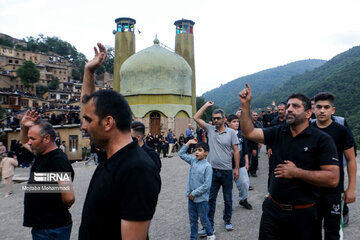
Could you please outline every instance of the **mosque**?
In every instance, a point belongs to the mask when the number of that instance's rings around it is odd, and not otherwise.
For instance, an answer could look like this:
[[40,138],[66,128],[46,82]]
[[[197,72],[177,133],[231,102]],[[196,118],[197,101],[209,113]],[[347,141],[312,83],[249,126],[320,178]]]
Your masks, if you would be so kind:
[[113,88],[124,96],[127,100],[131,108],[134,120],[142,122],[146,127],[146,133],[150,132],[154,135],[171,128],[178,137],[180,133],[185,133],[188,124],[191,123],[193,115],[196,113],[196,94],[194,52],[193,21],[184,19],[175,21],[176,30],[175,43],[175,52],[169,50],[161,45],[156,37],[152,46],[135,53],[135,28],[136,20],[129,18],[117,18],[115,21],[116,25],[115,36],[115,48]]

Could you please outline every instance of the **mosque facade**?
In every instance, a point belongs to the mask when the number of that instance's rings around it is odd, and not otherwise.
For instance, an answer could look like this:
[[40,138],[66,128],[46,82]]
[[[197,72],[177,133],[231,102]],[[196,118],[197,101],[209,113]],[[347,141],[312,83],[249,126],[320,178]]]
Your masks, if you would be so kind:
[[154,135],[172,128],[177,137],[186,130],[188,124],[192,122],[192,118],[196,111],[196,103],[193,34],[193,28],[194,22],[190,20],[180,20],[173,23],[176,27],[175,52],[171,51],[166,48],[161,46],[159,41],[156,37],[153,45],[136,53],[135,52],[135,20],[130,18],[119,18],[115,20],[117,27],[114,31],[115,37],[114,81],[113,85],[115,90],[121,93],[127,100],[131,108],[134,120],[144,123],[146,129],[146,133],[150,132]]

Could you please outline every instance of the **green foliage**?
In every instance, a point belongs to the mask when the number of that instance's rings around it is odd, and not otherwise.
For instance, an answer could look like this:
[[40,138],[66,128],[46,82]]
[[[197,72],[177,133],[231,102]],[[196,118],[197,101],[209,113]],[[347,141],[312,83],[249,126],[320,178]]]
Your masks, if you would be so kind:
[[59,78],[58,78],[54,76],[53,77],[52,75],[51,80],[48,86],[48,89],[53,90],[57,90],[59,87]]
[[6,109],[5,109],[0,106],[0,126],[1,124],[1,120],[2,120],[6,117],[6,113],[7,113]]
[[14,47],[14,43],[8,38],[6,38],[0,37],[0,45],[6,46],[12,48]]
[[[213,110],[214,110],[220,107],[214,105],[208,108],[207,108],[202,117],[202,119],[206,122],[212,121],[212,114]],[[206,103],[205,99],[202,97],[196,97],[196,101],[197,111]]]
[[40,76],[40,72],[37,68],[35,64],[31,61],[24,61],[23,65],[17,69],[17,76],[20,77],[22,84],[27,88],[31,86],[35,83],[39,81]]
[[283,84],[293,76],[296,75],[301,74],[307,71],[310,71],[320,66],[326,62],[323,60],[302,60],[285,65],[263,71],[239,78],[232,81],[226,84],[222,85],[218,88],[214,89],[203,94],[204,100],[210,100],[214,101],[217,105],[222,106],[227,113],[235,113],[238,108],[239,104],[238,95],[239,91],[245,87],[245,83],[249,83],[252,89],[253,95],[258,95],[262,93],[266,93],[270,92]]
[[37,85],[36,88],[36,94],[37,96],[41,96],[42,98],[42,95],[49,91],[49,88],[45,86],[41,85]]
[[114,48],[110,47],[108,47],[107,50],[107,57],[104,63],[101,67],[96,70],[96,74],[101,74],[107,72],[112,74],[113,73],[114,61],[114,57],[115,53],[114,52]]

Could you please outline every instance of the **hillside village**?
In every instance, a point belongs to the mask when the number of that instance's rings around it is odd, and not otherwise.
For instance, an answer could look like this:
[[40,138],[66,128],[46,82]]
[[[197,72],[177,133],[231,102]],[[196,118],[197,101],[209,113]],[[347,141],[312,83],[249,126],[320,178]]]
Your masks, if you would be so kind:
[[[0,140],[10,146],[8,139],[13,139],[12,134],[18,134],[19,122],[24,111],[30,108],[36,109],[41,113],[43,118],[48,118],[51,123],[58,129],[58,135],[69,144],[68,150],[70,159],[74,159],[81,158],[80,143],[81,134],[79,128],[80,120],[79,116],[80,108],[80,99],[82,83],[79,79],[74,79],[72,73],[76,66],[68,59],[53,52],[36,52],[24,50],[27,44],[25,41],[16,39],[4,34],[0,34],[0,39],[5,40],[13,44],[0,44],[0,107],[6,110],[2,119],[0,119],[1,129]],[[17,70],[24,65],[25,60],[33,62],[40,73],[39,81],[26,88],[18,75]],[[112,89],[112,74],[106,72],[98,76],[96,89]],[[58,84],[56,89],[47,88],[53,79],[58,79]],[[70,153],[76,153],[72,158]]]

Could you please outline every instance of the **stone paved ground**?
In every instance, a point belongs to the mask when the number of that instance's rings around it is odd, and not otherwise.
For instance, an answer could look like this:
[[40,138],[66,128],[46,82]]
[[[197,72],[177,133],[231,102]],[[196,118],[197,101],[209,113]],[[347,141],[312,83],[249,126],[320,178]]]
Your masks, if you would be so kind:
[[[175,155],[173,158],[162,159],[162,188],[156,212],[150,228],[150,238],[156,240],[173,240],[189,239],[189,224],[187,210],[187,200],[185,196],[185,187],[187,179],[189,166]],[[258,178],[250,178],[251,185],[256,189],[249,192],[249,201],[253,206],[254,210],[246,210],[238,205],[237,196],[238,192],[235,186],[234,193],[233,215],[232,222],[235,230],[231,232],[226,232],[223,225],[222,216],[223,205],[222,194],[218,194],[217,209],[215,217],[215,226],[217,239],[224,240],[240,240],[238,239],[254,240],[258,238],[258,230],[261,213],[261,205],[266,192],[267,172],[267,164],[264,151],[262,151],[258,174]],[[0,185],[0,239],[5,240],[14,240],[31,239],[30,229],[22,227],[23,205],[23,192],[21,187],[25,183],[19,183],[14,185],[14,194],[7,198],[3,197],[4,185],[3,181]],[[82,163],[74,163],[73,166],[76,173],[74,185],[76,197],[76,201],[71,210],[73,218],[73,229],[71,239],[77,239],[83,203],[89,182],[95,167],[94,165],[86,166]],[[350,225],[344,228],[346,240],[355,240],[359,239],[360,233],[360,172],[358,169],[357,180],[358,184],[357,189],[357,196],[358,202],[350,205]],[[21,169],[17,168],[15,177],[18,179],[27,179],[29,169]],[[359,156],[357,160],[359,166],[360,164]]]

